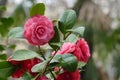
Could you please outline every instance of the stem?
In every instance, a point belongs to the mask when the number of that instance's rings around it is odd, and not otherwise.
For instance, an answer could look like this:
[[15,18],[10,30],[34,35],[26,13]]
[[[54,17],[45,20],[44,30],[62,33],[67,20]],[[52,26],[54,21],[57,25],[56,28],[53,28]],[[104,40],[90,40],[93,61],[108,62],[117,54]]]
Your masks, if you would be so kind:
[[[43,72],[43,74],[44,74],[46,70],[48,65],[49,65],[50,62],[56,54],[58,50],[57,48],[55,52],[53,55],[47,63]],[[54,79],[55,80],[55,77],[53,73],[51,72],[53,71],[48,70],[50,71]]]
[[63,40],[65,40],[65,33],[63,36]]
[[63,36],[64,41],[71,33],[70,31],[66,36],[64,34]]
[[65,39],[69,36],[72,32],[70,32],[66,35]]
[[56,80],[56,79],[52,71],[50,70],[49,70],[52,75],[54,79],[55,80]]
[[[56,49],[55,53],[53,55],[47,63],[43,72],[43,76],[44,75],[48,65],[49,65],[50,62],[56,54],[58,49]],[[54,79],[55,80],[56,80],[56,79],[52,71],[49,69],[50,72]],[[46,59],[41,51],[40,53],[44,60],[46,60]],[[40,74],[40,73],[34,78],[36,79]],[[38,48],[40,50],[41,50],[39,45]]]

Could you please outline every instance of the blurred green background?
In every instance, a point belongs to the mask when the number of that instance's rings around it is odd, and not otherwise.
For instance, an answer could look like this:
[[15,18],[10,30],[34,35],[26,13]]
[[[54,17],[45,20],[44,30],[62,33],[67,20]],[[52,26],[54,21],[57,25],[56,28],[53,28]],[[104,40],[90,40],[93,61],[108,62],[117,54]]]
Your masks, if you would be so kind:
[[[8,53],[8,57],[15,49],[20,48],[25,48],[27,43],[23,40],[15,40],[13,41],[9,40],[8,42],[7,35],[8,31],[13,27],[23,26],[25,22],[29,17],[29,12],[30,8],[33,4],[41,2],[45,4],[46,6],[46,11],[45,15],[54,20],[58,19],[61,14],[66,10],[68,9],[72,9],[76,11],[78,20],[77,19],[76,26],[85,26],[86,28],[84,36],[88,42],[89,46],[90,46],[91,54],[92,55],[87,65],[81,73],[81,80],[120,80],[120,33],[120,0],[0,0],[0,47],[0,52],[7,53]],[[7,45],[7,47],[2,46],[4,45]],[[5,7],[2,6],[6,6],[6,10]],[[16,47],[14,46],[17,45]],[[5,47],[5,51],[4,49]]]

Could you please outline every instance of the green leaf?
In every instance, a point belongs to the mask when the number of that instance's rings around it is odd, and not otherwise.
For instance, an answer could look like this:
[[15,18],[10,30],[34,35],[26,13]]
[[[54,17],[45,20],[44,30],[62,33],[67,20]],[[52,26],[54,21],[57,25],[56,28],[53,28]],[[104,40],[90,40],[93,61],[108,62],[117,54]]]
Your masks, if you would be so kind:
[[24,28],[22,27],[16,27],[12,29],[11,29],[8,34],[8,37],[11,38],[23,38],[23,34]]
[[87,64],[84,62],[78,62],[78,68],[81,68],[85,66]]
[[4,49],[4,45],[0,45],[0,51],[3,51]]
[[47,59],[48,58],[52,55],[53,49],[46,49],[44,55]]
[[61,64],[64,69],[70,72],[72,72],[76,71],[78,63],[76,57],[71,54],[64,54],[63,53],[62,58]]
[[27,72],[25,72],[22,77],[22,80],[31,80],[32,76]]
[[38,55],[36,52],[29,50],[18,50],[14,52],[12,58],[14,60],[20,61],[34,58],[35,57],[39,57],[39,53]]
[[[49,45],[55,46],[52,48],[55,49],[56,51],[56,49],[61,47],[62,46],[62,42],[57,42],[59,43],[50,43]],[[54,47],[57,46],[57,48]]]
[[0,54],[0,60],[6,60],[7,59],[7,55],[5,54]]
[[61,17],[60,16],[59,23],[58,21],[60,31],[64,34],[68,31],[67,30],[72,28],[75,23],[76,19],[77,19],[76,14],[74,10],[69,10],[65,11]]
[[48,69],[51,69],[57,67],[55,66],[60,66],[60,64],[58,60],[54,59],[53,58],[48,66]]
[[59,49],[62,44],[63,43],[59,42],[57,43],[49,43],[49,44],[54,50]]
[[13,72],[14,70],[14,66],[10,63],[7,61],[0,61],[0,77],[3,78],[9,77]]
[[61,65],[60,64],[59,62],[53,62],[55,63],[50,63],[48,67],[50,69],[55,68],[57,65],[57,67]]
[[79,38],[75,35],[74,34],[70,34],[66,39],[67,42],[76,43],[76,42]]
[[6,10],[6,7],[4,6],[0,6],[0,10]]
[[45,61],[41,62],[43,63],[36,64],[35,66],[33,66],[31,70],[33,71],[31,72],[39,72],[40,74],[41,75],[42,75],[45,69],[48,62],[48,60]]
[[50,41],[50,43],[60,42],[60,38],[58,30],[58,29],[55,25],[54,29],[55,33],[54,36]]
[[36,15],[37,14],[44,15],[45,11],[45,5],[43,3],[39,3],[34,5],[33,5],[30,11],[30,16],[32,17]]
[[77,27],[77,28],[68,30],[66,31],[74,32],[72,33],[78,34],[82,36],[83,36],[85,28],[86,27]]
[[61,61],[62,55],[61,54],[57,54],[52,58],[59,61]]
[[51,61],[48,67],[50,68],[50,69],[55,67],[56,66],[60,66],[60,63],[62,56],[61,54],[56,54]]
[[60,38],[58,29],[55,25],[54,29],[55,31],[54,37],[50,40],[49,45],[55,50],[58,48],[60,47],[56,45],[52,45],[52,43],[56,43],[60,42]]

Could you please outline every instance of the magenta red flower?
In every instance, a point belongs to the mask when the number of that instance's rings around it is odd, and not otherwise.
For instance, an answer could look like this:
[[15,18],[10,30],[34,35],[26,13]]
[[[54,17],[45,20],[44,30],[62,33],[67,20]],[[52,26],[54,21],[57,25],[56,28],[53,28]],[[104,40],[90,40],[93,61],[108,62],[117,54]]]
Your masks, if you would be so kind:
[[[28,71],[32,76],[36,76],[37,74],[38,73],[33,73],[31,70],[32,67],[37,64],[41,62],[41,60],[37,58],[25,60],[21,61],[18,61],[12,60],[9,56],[8,61],[14,65],[15,67],[16,65],[16,69],[12,75],[13,78],[18,78],[22,77],[25,72]],[[39,79],[38,78],[38,80],[39,80]]]
[[86,41],[82,38],[83,39],[78,40],[76,44],[76,48],[75,49],[74,54],[77,58],[79,62],[80,61],[87,62],[90,56],[90,52],[89,47]]
[[74,71],[76,72],[71,72],[65,71],[62,73],[58,75],[57,74],[56,80],[80,80],[80,77],[79,70]]

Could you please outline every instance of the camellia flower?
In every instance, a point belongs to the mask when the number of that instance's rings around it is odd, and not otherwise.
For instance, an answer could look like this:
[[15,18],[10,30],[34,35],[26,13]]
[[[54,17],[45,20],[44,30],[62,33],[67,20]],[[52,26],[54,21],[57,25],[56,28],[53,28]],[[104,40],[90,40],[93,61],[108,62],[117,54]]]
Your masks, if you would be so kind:
[[12,60],[9,56],[8,61],[11,62],[15,67],[16,65],[16,69],[12,75],[13,78],[18,78],[23,77],[21,76],[25,73],[24,72],[28,71],[32,76],[36,76],[37,74],[38,73],[33,73],[31,70],[32,67],[37,64],[41,62],[41,60],[37,58],[25,60],[23,61],[18,61]]
[[77,57],[78,61],[80,61],[87,62],[90,56],[90,52],[89,47],[87,43],[84,39],[83,37],[82,39],[78,40],[76,44],[74,55]]
[[65,42],[62,46],[61,50],[58,51],[58,55],[59,54],[71,53],[74,52],[75,48],[75,44],[68,42],[66,44]]
[[33,76],[36,76],[38,74],[36,73],[31,71],[32,67],[37,64],[41,62],[41,60],[37,58],[33,58],[35,59],[30,59],[23,61],[23,65],[26,70]]
[[53,38],[54,34],[54,28],[51,20],[46,17],[47,16],[36,15],[31,18],[29,19],[28,20],[25,24],[24,27],[24,36],[28,41],[30,44],[35,45],[43,45],[47,43]]
[[[89,47],[87,43],[84,39],[83,37],[82,39],[78,40],[76,44],[75,44],[68,42],[63,44],[61,50],[58,51],[57,54],[64,54],[69,53],[75,55],[79,62],[80,61],[87,62],[90,56],[90,52]],[[53,54],[55,53],[54,51]]]
[[65,71],[62,73],[58,75],[57,74],[56,80],[80,80],[80,77],[79,70],[74,71],[76,72],[71,72]]
[[13,64],[16,68],[16,69],[12,75],[13,78],[20,78],[24,73],[26,71],[24,67],[22,67],[22,65],[23,61],[16,61],[11,59],[11,56],[10,58],[9,56],[8,61]]

